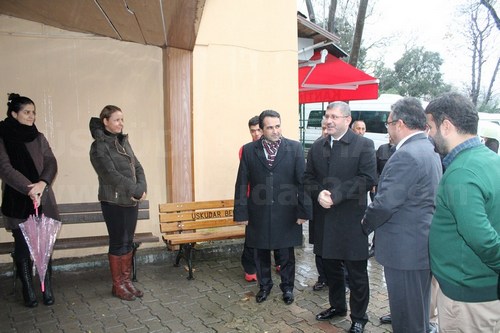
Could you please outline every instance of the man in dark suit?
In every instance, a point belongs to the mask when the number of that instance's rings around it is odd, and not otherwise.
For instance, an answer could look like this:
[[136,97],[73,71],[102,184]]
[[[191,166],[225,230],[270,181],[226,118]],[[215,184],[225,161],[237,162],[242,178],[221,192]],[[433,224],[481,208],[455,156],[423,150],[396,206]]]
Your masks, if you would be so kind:
[[[313,291],[319,291],[327,288],[327,284],[326,275],[325,275],[321,256],[315,254],[315,262],[318,273],[318,278],[317,282],[313,286]],[[309,243],[314,245],[314,220],[310,218],[309,223]],[[318,139],[324,138],[328,136],[326,124],[326,120],[322,119],[321,123],[322,129],[321,135]],[[313,201],[313,211],[320,208],[314,208],[320,204]],[[310,152],[308,152],[309,157]]]
[[314,210],[315,233],[314,238],[314,253],[322,257],[323,265],[328,282],[330,308],[316,315],[316,320],[328,320],[336,316],[345,316],[347,312],[343,263],[348,272],[350,292],[350,305],[352,324],[349,332],[362,333],[368,318],[366,312],[369,301],[369,284],[367,270],[368,248],[368,237],[363,232],[359,223],[366,208],[367,193],[376,182],[376,161],[373,141],[355,134],[349,127],[351,116],[349,105],[343,102],[335,102],[328,105],[324,118],[327,125],[328,137],[317,140],[311,147],[307,164],[304,181],[312,200],[317,202],[319,208]]
[[396,150],[386,164],[379,179],[377,194],[365,213],[362,225],[367,234],[375,230],[376,251],[375,258],[383,265],[387,285],[393,332],[418,333],[430,331],[429,320],[429,310],[431,279],[428,245],[429,230],[435,208],[434,201],[438,184],[442,174],[441,160],[426,134],[426,117],[419,99],[408,97],[400,100],[394,104],[386,124],[390,136],[396,146]]
[[281,134],[281,120],[278,112],[270,110],[265,110],[259,115],[259,126],[264,133],[260,140],[246,144],[243,148],[235,189],[234,221],[247,225],[246,234],[246,244],[253,249],[258,281],[260,289],[256,296],[257,304],[266,300],[273,286],[271,274],[271,263],[270,250],[279,249],[281,282],[280,286],[285,304],[291,304],[294,300],[293,292],[295,275],[295,263],[294,246],[302,245],[302,224],[311,217],[311,203],[304,191],[303,176],[305,165],[303,148],[299,142],[284,138]]
[[[257,281],[256,268],[255,269],[254,253],[253,249],[247,246],[246,240],[244,244],[244,249],[242,253],[241,262],[244,269],[245,275],[245,280],[249,282]],[[262,130],[259,126],[259,116],[253,116],[248,122],[248,126],[250,134],[252,138],[252,142],[257,141],[261,138],[262,134]],[[276,270],[278,273],[280,269],[279,262],[279,250],[274,250],[274,255]],[[239,158],[241,159],[242,154],[243,150],[243,145],[239,151]]]

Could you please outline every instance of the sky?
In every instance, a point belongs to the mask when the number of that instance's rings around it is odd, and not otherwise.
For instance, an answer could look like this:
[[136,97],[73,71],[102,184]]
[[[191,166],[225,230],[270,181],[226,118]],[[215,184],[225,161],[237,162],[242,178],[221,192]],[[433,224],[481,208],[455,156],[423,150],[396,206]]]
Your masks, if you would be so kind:
[[[363,36],[363,44],[368,45],[383,38],[390,38],[390,45],[378,50],[370,50],[368,54],[371,59],[382,58],[387,66],[393,70],[395,61],[401,58],[405,50],[405,46],[423,46],[425,50],[439,53],[444,61],[441,70],[444,76],[444,81],[460,88],[465,84],[470,82],[471,58],[466,39],[463,35],[464,23],[459,17],[457,7],[467,0],[426,0],[412,1],[390,0],[369,0],[369,6],[373,6],[373,13],[366,19]],[[323,17],[323,0],[313,0],[315,4],[316,16]],[[485,72],[488,83],[493,72],[493,67],[496,61],[490,60],[491,66],[486,68]],[[298,10],[308,16],[304,0],[297,0]],[[497,44],[496,49],[491,51],[496,56],[500,55],[500,48]],[[497,40],[500,40],[500,33],[496,30]],[[500,90],[500,86],[497,82],[496,87]],[[327,7],[331,1],[326,0]]]

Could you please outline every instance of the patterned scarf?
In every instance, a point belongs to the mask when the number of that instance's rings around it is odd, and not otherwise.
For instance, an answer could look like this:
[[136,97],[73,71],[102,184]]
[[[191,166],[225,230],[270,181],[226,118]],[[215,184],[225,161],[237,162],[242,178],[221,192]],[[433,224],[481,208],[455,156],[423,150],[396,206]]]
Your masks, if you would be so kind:
[[281,139],[275,142],[272,142],[265,139],[263,139],[262,142],[264,148],[266,152],[268,164],[271,168],[281,143]]

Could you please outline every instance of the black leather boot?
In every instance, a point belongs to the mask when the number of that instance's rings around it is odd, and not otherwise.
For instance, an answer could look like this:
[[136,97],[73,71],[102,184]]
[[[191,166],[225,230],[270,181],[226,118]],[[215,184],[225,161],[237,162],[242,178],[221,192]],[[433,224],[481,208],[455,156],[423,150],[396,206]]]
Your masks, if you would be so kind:
[[49,261],[44,281],[44,286],[45,290],[43,293],[43,303],[46,305],[53,305],[55,301],[52,290],[51,279],[52,272],[52,268],[51,261]]
[[33,285],[31,260],[24,258],[16,261],[18,275],[22,283],[24,303],[25,306],[32,308],[37,306],[38,304],[36,297],[35,291]]

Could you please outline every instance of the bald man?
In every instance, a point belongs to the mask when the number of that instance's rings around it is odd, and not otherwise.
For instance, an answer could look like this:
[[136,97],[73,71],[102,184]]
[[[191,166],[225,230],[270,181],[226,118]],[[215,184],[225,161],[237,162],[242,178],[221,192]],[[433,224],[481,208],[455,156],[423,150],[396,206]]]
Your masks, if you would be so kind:
[[365,136],[364,135],[366,131],[366,125],[364,121],[362,120],[357,120],[352,123],[351,128],[354,132],[356,134],[361,136]]

